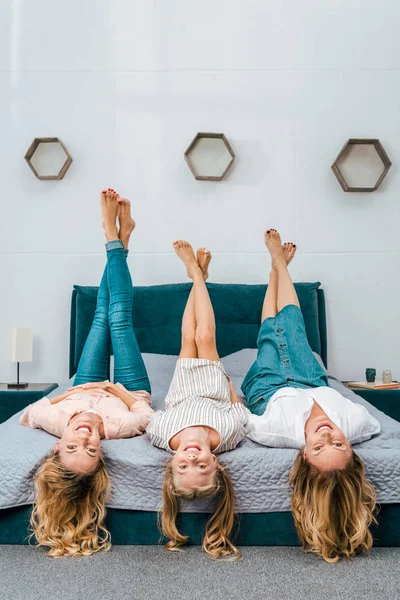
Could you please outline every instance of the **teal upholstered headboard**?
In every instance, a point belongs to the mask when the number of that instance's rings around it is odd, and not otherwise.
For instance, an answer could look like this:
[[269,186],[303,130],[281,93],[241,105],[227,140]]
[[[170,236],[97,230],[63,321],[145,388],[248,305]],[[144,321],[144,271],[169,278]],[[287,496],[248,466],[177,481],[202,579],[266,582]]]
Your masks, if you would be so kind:
[[[176,355],[180,352],[182,314],[191,288],[191,283],[134,287],[133,322],[141,352]],[[209,283],[208,287],[216,316],[218,350],[221,357],[245,348],[255,347],[260,323],[261,310],[266,288],[266,285],[220,284]],[[327,366],[327,347],[325,301],[323,290],[319,289],[320,283],[295,283],[304,318],[309,342],[313,350],[319,354]],[[75,286],[72,295],[70,333],[70,377],[74,375],[94,316],[98,287],[84,286]]]

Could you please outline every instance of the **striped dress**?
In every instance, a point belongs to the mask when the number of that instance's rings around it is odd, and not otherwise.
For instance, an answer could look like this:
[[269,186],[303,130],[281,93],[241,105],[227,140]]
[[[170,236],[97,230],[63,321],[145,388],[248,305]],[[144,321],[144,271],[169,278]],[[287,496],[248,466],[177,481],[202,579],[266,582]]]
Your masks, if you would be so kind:
[[245,427],[250,413],[241,403],[231,404],[228,377],[220,361],[192,358],[179,358],[176,366],[174,375],[167,395],[165,399],[165,410],[156,412],[151,418],[146,432],[155,446],[171,451],[169,444],[171,438],[185,428],[192,426],[207,426],[218,432],[220,439],[220,443],[214,452],[218,453],[234,449],[240,441],[244,439],[246,435]]

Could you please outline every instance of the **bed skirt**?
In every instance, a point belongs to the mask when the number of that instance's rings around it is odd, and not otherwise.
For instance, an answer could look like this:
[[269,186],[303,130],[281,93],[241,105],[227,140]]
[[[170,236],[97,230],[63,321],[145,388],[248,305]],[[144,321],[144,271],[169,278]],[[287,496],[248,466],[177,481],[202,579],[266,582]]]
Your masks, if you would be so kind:
[[[240,546],[293,546],[300,545],[290,511],[277,513],[268,513],[242,514],[238,516],[235,534],[235,543]],[[120,545],[156,545],[164,541],[158,528],[157,521],[157,513],[152,512],[109,509],[107,514],[106,523],[112,537],[113,544]],[[0,511],[0,544],[14,544],[19,545],[28,544],[30,506],[23,506]],[[378,526],[373,526],[371,530],[374,538],[374,545],[380,547],[400,547],[400,503],[382,505],[377,516]],[[181,513],[179,517],[178,526],[181,533],[189,536],[189,543],[193,545],[201,545],[202,535],[207,518],[205,513]]]

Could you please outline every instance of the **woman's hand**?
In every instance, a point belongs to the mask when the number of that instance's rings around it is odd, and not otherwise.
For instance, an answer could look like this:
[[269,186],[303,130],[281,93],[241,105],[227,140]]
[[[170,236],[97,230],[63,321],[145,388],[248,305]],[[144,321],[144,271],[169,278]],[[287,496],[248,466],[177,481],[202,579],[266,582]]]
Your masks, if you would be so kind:
[[86,392],[96,394],[101,394],[103,391],[103,395],[112,395],[117,397],[125,403],[129,410],[136,401],[127,391],[112,383],[108,380],[100,382],[92,382],[75,386],[68,389],[69,393],[82,393]]
[[100,382],[91,382],[83,384],[79,384],[79,385],[68,388],[68,392],[76,393],[74,392],[80,392],[84,390],[103,390],[110,393],[113,392],[114,385],[108,380]]

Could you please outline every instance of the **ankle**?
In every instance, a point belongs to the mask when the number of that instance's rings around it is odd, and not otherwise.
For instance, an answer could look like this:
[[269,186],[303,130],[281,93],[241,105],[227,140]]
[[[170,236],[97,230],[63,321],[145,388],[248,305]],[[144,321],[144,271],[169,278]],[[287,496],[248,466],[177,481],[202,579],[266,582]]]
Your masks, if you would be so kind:
[[197,263],[198,262],[194,262],[193,265],[191,265],[188,267],[193,279],[197,278],[203,280],[204,280],[204,274]]
[[189,271],[188,270],[188,274],[193,283],[194,284],[198,285],[199,283],[202,285],[206,283],[204,279],[203,273],[199,270],[195,269],[197,270]]
[[109,242],[117,240],[119,240],[117,228],[108,228],[110,229],[106,229],[105,232],[106,241]]
[[277,273],[282,270],[287,270],[287,264],[285,260],[282,255],[282,257],[278,257],[273,259],[272,262],[272,269],[271,273],[275,272],[276,273]]

